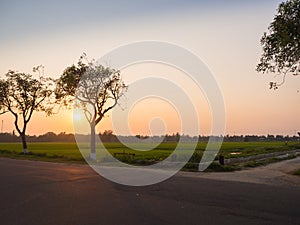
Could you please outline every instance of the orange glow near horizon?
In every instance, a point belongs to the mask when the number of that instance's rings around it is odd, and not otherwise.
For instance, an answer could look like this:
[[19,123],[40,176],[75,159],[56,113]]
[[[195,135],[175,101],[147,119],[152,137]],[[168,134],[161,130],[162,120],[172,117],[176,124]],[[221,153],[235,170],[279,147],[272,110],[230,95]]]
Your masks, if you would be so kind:
[[160,99],[155,99],[151,98],[149,99],[145,99],[137,104],[131,112],[129,118],[129,125],[131,129],[132,134],[153,135],[160,135],[176,133],[181,131],[181,122],[179,116],[176,111],[171,105],[164,101]]

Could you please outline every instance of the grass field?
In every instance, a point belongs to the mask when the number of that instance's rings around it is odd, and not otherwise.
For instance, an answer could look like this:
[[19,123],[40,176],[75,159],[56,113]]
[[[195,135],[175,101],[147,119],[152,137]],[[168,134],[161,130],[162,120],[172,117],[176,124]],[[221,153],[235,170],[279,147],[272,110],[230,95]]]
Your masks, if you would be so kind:
[[[22,152],[22,147],[20,143],[0,143],[0,156],[4,157],[19,158],[25,158],[35,160],[49,161],[85,163],[81,153],[78,149],[76,143],[58,143],[52,142],[50,143],[28,143],[29,155],[24,156]],[[294,142],[284,143],[286,142],[224,142],[219,153],[223,155],[227,158],[241,157],[267,153],[291,150],[300,148],[300,143]],[[163,143],[159,145],[154,149],[149,151],[140,151],[132,150],[120,143],[104,143],[105,146],[111,154],[124,152],[129,153],[134,153],[136,157],[132,158],[121,156],[117,157],[122,161],[128,162],[134,164],[150,164],[164,159],[169,156],[176,147],[177,143]],[[205,142],[198,143],[195,151],[189,162],[192,163],[199,163],[206,146]],[[183,146],[184,149],[191,150],[193,144],[189,143],[185,143]],[[88,144],[85,149],[86,154],[89,154]]]
[[293,174],[299,176],[300,176],[300,169],[296,170]]

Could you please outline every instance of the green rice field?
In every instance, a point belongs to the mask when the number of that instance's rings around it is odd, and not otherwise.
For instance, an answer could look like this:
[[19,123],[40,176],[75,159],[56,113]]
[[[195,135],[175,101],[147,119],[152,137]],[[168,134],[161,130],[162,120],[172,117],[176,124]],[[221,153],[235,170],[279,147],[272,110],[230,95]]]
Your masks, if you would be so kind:
[[[0,157],[23,158],[33,159],[47,161],[69,161],[81,163],[85,163],[81,153],[78,149],[76,143],[67,143],[45,142],[39,143],[28,143],[29,155],[24,156],[22,152],[22,147],[21,143],[0,143]],[[296,149],[300,149],[300,142],[291,142],[287,143],[285,142],[224,142],[219,153],[223,155],[227,158],[241,157],[267,153],[291,150]],[[133,161],[144,162],[153,162],[162,160],[169,156],[178,145],[175,143],[162,143],[152,150],[148,151],[141,151],[133,150],[120,143],[104,143],[105,147],[112,155],[115,153],[126,153],[135,154]],[[199,142],[193,155],[190,160],[190,162],[199,162],[207,144],[203,142]],[[187,150],[193,150],[193,144],[189,143],[184,143],[183,148]],[[88,154],[89,151],[87,143],[83,154]],[[122,160],[123,157],[119,156]]]

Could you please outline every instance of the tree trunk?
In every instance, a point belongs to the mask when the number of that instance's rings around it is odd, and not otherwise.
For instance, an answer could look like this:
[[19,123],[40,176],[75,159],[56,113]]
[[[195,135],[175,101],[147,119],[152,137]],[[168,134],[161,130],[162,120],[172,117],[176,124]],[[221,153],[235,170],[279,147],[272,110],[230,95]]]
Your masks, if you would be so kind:
[[23,149],[24,154],[27,154],[28,152],[26,138],[25,132],[24,134],[19,135],[21,136]]
[[96,142],[95,137],[96,139],[95,130],[95,121],[91,122],[93,123],[90,123],[91,132],[90,145],[90,158],[91,160],[96,161]]

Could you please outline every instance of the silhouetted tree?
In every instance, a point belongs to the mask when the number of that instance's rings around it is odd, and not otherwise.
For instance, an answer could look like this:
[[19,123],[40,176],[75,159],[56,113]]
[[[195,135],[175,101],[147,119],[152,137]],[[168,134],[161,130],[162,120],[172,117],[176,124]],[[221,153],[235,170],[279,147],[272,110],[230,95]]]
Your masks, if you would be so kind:
[[[118,104],[118,101],[123,94],[127,87],[122,80],[120,75],[120,71],[100,65],[95,65],[94,63],[87,61],[84,53],[80,58],[77,64],[66,68],[60,78],[57,80],[56,91],[55,91],[57,100],[61,102],[66,106],[69,106],[75,102],[75,107],[79,107],[83,109],[86,118],[90,126],[91,134],[90,147],[91,149],[90,158],[94,160],[96,159],[95,139],[95,127],[104,117],[108,112]],[[85,59],[87,63],[83,62]]]
[[41,75],[43,67],[39,66],[33,69],[34,72],[39,72],[39,78],[37,79],[30,74],[22,73],[14,71],[9,71],[6,75],[6,79],[0,79],[0,109],[1,113],[11,113],[14,117],[14,123],[15,127],[21,138],[23,147],[24,154],[27,154],[26,130],[29,122],[32,117],[34,111],[44,111],[48,115],[52,114],[53,106],[50,102],[51,96],[53,92],[53,81],[49,78],[45,78]]
[[102,133],[99,133],[99,136],[102,142],[118,142],[118,137],[117,139],[116,135],[114,135],[112,130],[106,130]]
[[282,82],[278,84],[275,82],[270,82],[270,89],[276,89],[285,82],[286,75],[289,74],[295,75],[295,76],[300,74],[300,0],[288,0],[288,1],[281,3],[273,20],[268,28],[268,35],[266,32],[261,39],[261,44],[263,48],[263,53],[261,57],[260,62],[257,66],[256,70],[259,72],[266,73],[270,72],[279,74],[283,76]]

